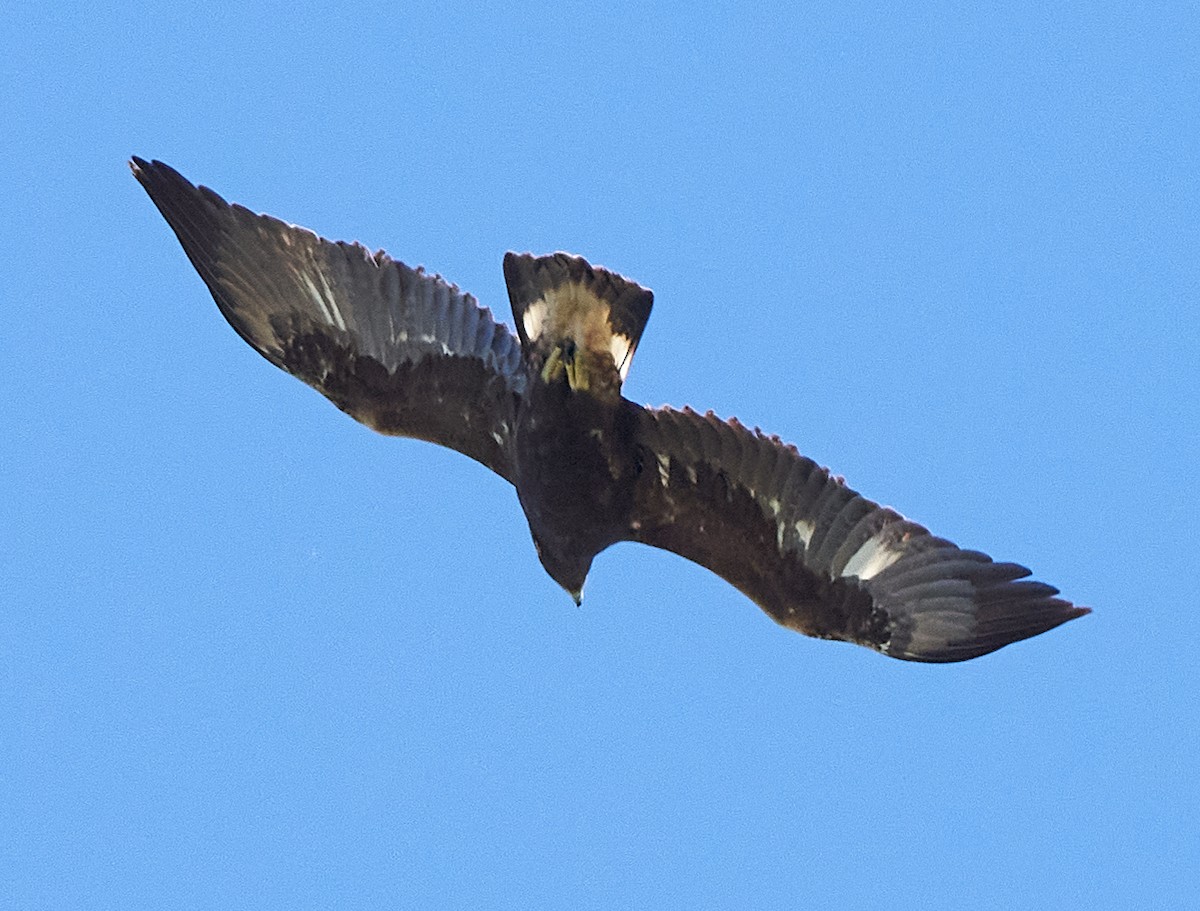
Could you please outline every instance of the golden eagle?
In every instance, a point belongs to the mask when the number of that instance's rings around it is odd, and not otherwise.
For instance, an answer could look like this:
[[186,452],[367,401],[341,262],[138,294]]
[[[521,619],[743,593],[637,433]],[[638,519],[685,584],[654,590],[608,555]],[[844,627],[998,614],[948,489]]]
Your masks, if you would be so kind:
[[516,326],[516,335],[454,285],[354,243],[330,242],[300,227],[232,205],[207,188],[194,186],[166,164],[133,158],[132,171],[165,217],[229,323],[260,355],[315,388],[355,419],[384,434],[413,437],[448,446],[482,463],[514,485],[543,567],[578,603],[593,557],[616,542],[635,541],[666,549],[708,568],[744,592],[776,622],[810,636],[858,643],[893,657],[934,663],[969,659],[1043,632],[1089,611],[1056,597],[1057,588],[1027,579],[1029,569],[956,546],[858,493],[780,439],[691,409],[645,408],[622,398],[621,389],[652,307],[653,294],[628,279],[571,255],[505,254],[503,268]]

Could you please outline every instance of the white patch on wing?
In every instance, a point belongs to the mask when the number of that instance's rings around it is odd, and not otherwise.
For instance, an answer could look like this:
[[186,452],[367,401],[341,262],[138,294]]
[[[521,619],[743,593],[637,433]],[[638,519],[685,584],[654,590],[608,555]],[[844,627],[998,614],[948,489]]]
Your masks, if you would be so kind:
[[807,548],[815,529],[814,525],[811,521],[801,520],[794,523],[794,528],[797,535]]
[[[794,523],[792,527],[797,537],[806,549],[815,529],[811,521],[801,520]],[[778,513],[776,513],[776,533],[778,549],[783,553],[785,542],[787,526],[786,521],[778,521]],[[771,503],[779,502],[772,499]]]
[[842,577],[856,577],[864,581],[869,580],[901,558],[903,552],[887,547],[877,534],[866,540],[850,559],[841,573]]
[[307,273],[301,273],[300,276],[306,287],[312,300],[321,316],[327,323],[342,331],[346,331],[346,324],[335,301],[334,296],[323,275],[319,271],[316,275],[322,286],[318,288],[312,277]]
[[329,286],[323,273],[318,273],[323,288],[325,292],[325,297],[327,308],[332,315],[334,324],[340,331],[347,331],[347,325],[338,305],[337,296]]
[[537,341],[543,330],[548,310],[548,305],[545,299],[540,299],[527,307],[522,314],[522,322],[526,335],[530,341]]
[[656,458],[660,482],[664,487],[668,484],[670,473],[670,457],[663,454],[656,454]]
[[304,284],[308,293],[318,312],[323,320],[328,323],[332,323],[332,319],[324,303],[321,293],[311,278],[307,273],[300,273],[300,278]]

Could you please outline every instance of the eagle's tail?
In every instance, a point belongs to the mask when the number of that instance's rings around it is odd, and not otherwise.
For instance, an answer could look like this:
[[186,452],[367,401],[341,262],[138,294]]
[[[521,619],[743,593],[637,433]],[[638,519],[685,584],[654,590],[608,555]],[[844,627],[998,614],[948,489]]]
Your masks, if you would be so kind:
[[508,252],[504,259],[504,272],[518,334],[523,347],[528,349],[546,335],[554,345],[567,336],[576,343],[611,352],[622,382],[627,377],[634,353],[649,317],[653,301],[652,292],[617,274],[591,265],[583,258],[560,252],[542,257]]

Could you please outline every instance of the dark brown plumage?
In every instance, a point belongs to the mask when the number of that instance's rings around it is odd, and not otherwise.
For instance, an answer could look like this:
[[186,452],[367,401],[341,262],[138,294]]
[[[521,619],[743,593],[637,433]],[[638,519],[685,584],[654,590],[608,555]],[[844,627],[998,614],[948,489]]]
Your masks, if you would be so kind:
[[516,336],[452,284],[354,244],[325,241],[311,232],[231,204],[204,187],[195,187],[165,164],[133,158],[132,170],[169,223],[230,324],[262,356],[314,387],[353,417],[382,433],[419,438],[456,449],[486,465],[515,486],[544,568],[577,602],[594,556],[616,541],[631,540],[670,550],[716,572],[751,598],[779,623],[811,636],[855,642],[900,659],[942,662],[969,659],[1042,632],[1089,611],[1056,597],[1057,589],[1025,579],[1028,569],[962,549],[861,496],[779,439],[689,409],[643,408],[622,397],[621,388],[652,307],[651,292],[573,255],[506,254],[503,269],[517,326]]

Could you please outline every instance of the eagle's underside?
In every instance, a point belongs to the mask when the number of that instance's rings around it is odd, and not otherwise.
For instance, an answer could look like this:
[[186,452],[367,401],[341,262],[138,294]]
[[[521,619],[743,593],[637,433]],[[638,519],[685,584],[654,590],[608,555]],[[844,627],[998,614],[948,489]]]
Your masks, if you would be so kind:
[[1052,586],[1026,580],[1029,570],[960,548],[858,494],[777,438],[689,410],[643,408],[619,394],[652,307],[652,293],[626,279],[571,255],[505,255],[504,271],[517,328],[515,335],[470,297],[440,278],[354,244],[327,241],[306,230],[229,204],[207,188],[194,186],[165,164],[134,159],[133,172],[159,207],[232,327],[268,360],[317,389],[347,413],[381,433],[413,437],[449,446],[481,462],[515,485],[543,566],[577,600],[594,556],[610,544],[629,539],[666,549],[707,567],[740,589],[781,624],[811,636],[857,642],[896,658],[939,662],[969,659],[1042,632],[1089,611],[1061,600]]

